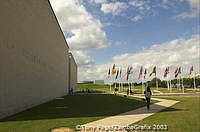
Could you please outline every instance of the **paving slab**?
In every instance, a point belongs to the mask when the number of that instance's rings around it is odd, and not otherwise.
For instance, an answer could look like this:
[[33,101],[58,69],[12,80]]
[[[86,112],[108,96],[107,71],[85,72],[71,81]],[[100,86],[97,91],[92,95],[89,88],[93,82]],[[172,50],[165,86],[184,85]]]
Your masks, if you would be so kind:
[[[152,100],[155,100],[160,101],[154,104],[150,105],[150,110],[146,110],[148,109],[145,107],[143,107],[133,110],[113,116],[102,119],[92,122],[82,125],[86,127],[84,128],[97,128],[101,127],[122,126],[128,126],[152,115],[158,112],[175,104],[179,102],[180,101],[170,100],[166,99],[152,98]],[[145,97],[139,96],[133,96],[139,98],[143,98]],[[101,130],[97,129],[99,130],[94,130],[97,131],[103,131],[105,130]],[[81,131],[86,131],[84,130],[83,130]]]

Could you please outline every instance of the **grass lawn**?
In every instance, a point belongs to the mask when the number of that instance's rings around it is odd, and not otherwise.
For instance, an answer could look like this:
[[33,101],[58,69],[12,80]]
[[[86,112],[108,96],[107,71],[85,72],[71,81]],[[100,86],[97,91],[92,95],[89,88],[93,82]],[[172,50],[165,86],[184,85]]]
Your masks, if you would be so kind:
[[168,125],[168,132],[199,132],[200,130],[200,97],[164,97],[166,98],[180,101],[180,102],[169,108],[168,108],[145,119],[134,124],[140,125],[144,125],[145,124],[150,125],[152,126],[154,124],[160,125],[158,124],[164,124]]
[[76,90],[77,91],[86,91],[86,89],[89,89],[90,91],[101,92],[110,92],[110,86],[106,85],[92,84],[78,84]]
[[118,96],[103,94],[87,94],[85,95],[70,95],[66,96],[62,99],[53,100],[44,104],[35,107],[7,118],[0,120],[0,132],[48,132],[52,128],[63,127],[61,126],[73,128],[78,124],[82,124],[114,115],[131,110],[141,107],[146,104],[139,99],[128,97]]
[[[76,87],[76,91],[82,91],[88,89],[91,91],[96,92],[105,92],[109,93],[110,91],[110,86],[106,85],[89,84],[78,84],[77,89]],[[170,91],[166,88],[158,88],[158,89],[153,87],[151,88],[154,94],[155,93],[160,93],[160,92],[164,93],[170,93]],[[185,88],[185,93],[193,93],[200,92],[200,89]],[[142,94],[142,86],[134,86],[134,88],[133,88],[136,94]],[[173,88],[172,91],[172,93],[182,93],[182,90],[176,89],[178,88]],[[123,89],[121,87],[120,92],[126,92],[128,87],[129,86],[124,86]],[[111,91],[112,89],[112,93],[114,91],[114,87],[112,85]],[[159,92],[157,91],[161,91]]]

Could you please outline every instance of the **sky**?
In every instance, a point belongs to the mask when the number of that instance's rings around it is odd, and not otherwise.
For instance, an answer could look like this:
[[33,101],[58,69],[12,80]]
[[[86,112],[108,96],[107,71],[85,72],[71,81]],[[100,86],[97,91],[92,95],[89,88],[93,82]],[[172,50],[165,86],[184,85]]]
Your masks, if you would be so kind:
[[[128,66],[133,66],[133,72],[130,77],[134,81],[138,81],[139,68],[142,66],[150,72],[154,66],[157,66],[157,76],[162,79],[165,67],[170,67],[170,71],[169,78],[173,78],[173,73],[176,68],[180,66],[183,68],[182,76],[187,78],[190,67],[194,65],[194,71],[199,74],[200,52],[200,17],[200,0],[50,0],[52,6],[70,49],[78,65],[78,81],[95,80],[103,79],[107,82],[112,81],[107,77],[108,70],[115,63],[116,67],[122,69],[122,73],[125,77],[126,71]],[[125,78],[121,80],[125,82]]]

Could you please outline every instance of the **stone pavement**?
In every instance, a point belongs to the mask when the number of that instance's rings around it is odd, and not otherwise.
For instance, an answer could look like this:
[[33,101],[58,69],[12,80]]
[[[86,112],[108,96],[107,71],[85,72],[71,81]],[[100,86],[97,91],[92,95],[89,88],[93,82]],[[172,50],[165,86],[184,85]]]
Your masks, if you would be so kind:
[[[142,107],[135,110],[130,111],[114,116],[109,117],[92,122],[83,125],[89,128],[91,127],[91,128],[95,127],[99,127],[103,126],[103,127],[107,126],[111,126],[115,125],[120,126],[128,126],[139,121],[156,113],[162,110],[175,104],[179,102],[180,101],[170,100],[164,99],[152,98],[152,100],[155,100],[160,101],[154,104],[150,105],[150,110],[148,111],[146,107]],[[135,96],[133,97],[143,98],[145,97],[139,96]],[[96,131],[98,131],[97,129]],[[100,131],[102,131],[101,129]]]

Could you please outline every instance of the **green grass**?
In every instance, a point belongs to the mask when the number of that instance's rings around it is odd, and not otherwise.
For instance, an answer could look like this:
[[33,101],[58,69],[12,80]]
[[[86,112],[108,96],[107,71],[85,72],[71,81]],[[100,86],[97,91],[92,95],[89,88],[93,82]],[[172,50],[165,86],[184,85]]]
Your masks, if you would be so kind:
[[164,124],[168,125],[168,132],[199,132],[200,130],[200,97],[164,97],[166,98],[180,101],[180,102],[169,108],[168,108],[145,119],[134,124],[141,125],[142,125],[146,124],[151,126],[154,124]]
[[[76,91],[85,91],[86,89],[90,89],[89,90],[94,92],[98,92],[101,93],[99,92],[109,93],[110,91],[110,86],[106,85],[89,84],[88,84],[78,84],[77,89],[76,87]],[[158,89],[153,87],[151,88],[154,94],[155,93],[160,93],[156,91],[159,91],[163,93],[170,93],[170,91],[166,88],[161,88],[159,87]],[[131,89],[134,89],[136,95],[137,94],[142,94],[142,86],[133,86],[135,87]],[[185,88],[185,93],[193,93],[200,92],[200,90],[198,89],[194,90],[196,89],[189,88]],[[172,93],[182,93],[182,90],[176,89],[178,88],[173,88],[172,91]],[[124,86],[123,89],[121,87],[120,90],[121,88],[120,92],[126,92],[128,87],[129,86]],[[114,86],[112,86],[111,91],[112,93],[114,90]]]
[[97,92],[110,92],[110,86],[106,85],[92,84],[78,84],[76,88],[76,91],[86,91],[86,89],[89,89],[90,91]]
[[[83,124],[100,119],[110,116],[138,108],[146,105],[139,99],[128,97],[118,96],[103,94],[88,94],[86,95],[71,95],[65,96],[63,100],[53,100],[44,104],[35,107],[7,118],[0,120],[0,132],[48,132],[52,128],[63,127],[61,126],[73,128],[79,124]],[[64,107],[62,108],[55,108],[57,107]]]

